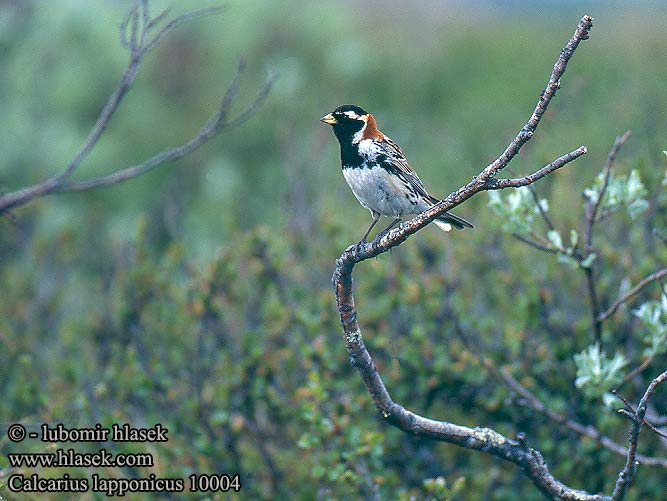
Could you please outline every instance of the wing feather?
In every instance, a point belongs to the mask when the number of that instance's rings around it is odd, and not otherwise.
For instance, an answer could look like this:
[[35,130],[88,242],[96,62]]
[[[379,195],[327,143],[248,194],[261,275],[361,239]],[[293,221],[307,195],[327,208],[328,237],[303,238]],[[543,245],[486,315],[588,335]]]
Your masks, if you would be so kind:
[[409,164],[401,147],[385,134],[383,141],[379,143],[387,156],[389,161],[396,170],[397,174],[415,190],[420,195],[433,204],[437,200],[428,194],[421,180]]

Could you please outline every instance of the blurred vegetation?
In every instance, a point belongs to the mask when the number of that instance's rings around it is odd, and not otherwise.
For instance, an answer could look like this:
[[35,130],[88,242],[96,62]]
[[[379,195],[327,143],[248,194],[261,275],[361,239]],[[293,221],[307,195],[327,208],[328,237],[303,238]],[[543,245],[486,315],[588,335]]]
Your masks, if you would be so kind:
[[[220,136],[192,156],[127,183],[102,190],[46,197],[0,220],[0,389],[0,422],[49,423],[83,427],[124,421],[138,427],[161,423],[169,429],[168,444],[113,444],[112,452],[153,452],[154,469],[42,470],[43,476],[140,476],[185,477],[191,473],[241,473],[243,490],[223,499],[541,499],[520,471],[482,454],[412,438],[382,423],[346,357],[330,284],[335,256],[362,233],[369,220],[340,177],[337,142],[317,119],[341,103],[357,103],[376,114],[381,129],[401,144],[431,192],[444,195],[468,180],[501,151],[528,117],[557,55],[585,12],[596,19],[591,38],[580,47],[538,132],[510,168],[516,174],[527,172],[584,143],[590,154],[536,185],[562,235],[583,227],[582,191],[593,185],[616,135],[630,128],[634,134],[619,155],[613,171],[622,177],[635,169],[647,189],[648,209],[634,219],[620,211],[596,230],[597,274],[601,304],[608,306],[625,286],[664,266],[667,251],[652,229],[667,234],[665,189],[667,108],[664,104],[667,18],[655,6],[580,2],[573,6],[480,3],[476,8],[445,2],[229,1],[223,15],[197,20],[179,28],[153,53],[97,148],[76,174],[81,178],[129,165],[192,136],[216,106],[241,56],[250,64],[240,99],[252,97],[270,64],[280,75],[269,100],[249,122]],[[506,389],[489,377],[453,333],[445,298],[490,357],[556,410],[625,443],[628,422],[574,386],[578,371],[573,357],[594,343],[581,272],[510,238],[482,195],[454,211],[474,223],[476,229],[446,236],[430,227],[392,252],[355,270],[357,306],[367,343],[394,399],[416,412],[470,426],[490,426],[509,436],[525,431],[529,445],[540,449],[555,475],[570,486],[608,494],[624,459],[516,404]],[[60,171],[77,149],[119,78],[127,57],[118,41],[118,26],[129,2],[0,2],[0,138],[0,190],[8,192]],[[604,325],[602,353],[624,352],[630,370],[642,361],[642,320],[625,307]],[[629,499],[660,499],[664,494],[664,470],[641,465]],[[623,395],[635,403],[650,379],[665,367],[664,349],[642,374],[623,386]],[[7,480],[7,452],[44,451],[37,442],[15,445],[0,436],[2,479]],[[665,456],[657,437],[647,432],[640,440],[640,453]],[[656,284],[645,289],[632,306],[661,298]],[[655,399],[657,413],[667,413],[663,397]],[[179,13],[202,3],[178,2]],[[78,444],[77,451],[99,449]]]

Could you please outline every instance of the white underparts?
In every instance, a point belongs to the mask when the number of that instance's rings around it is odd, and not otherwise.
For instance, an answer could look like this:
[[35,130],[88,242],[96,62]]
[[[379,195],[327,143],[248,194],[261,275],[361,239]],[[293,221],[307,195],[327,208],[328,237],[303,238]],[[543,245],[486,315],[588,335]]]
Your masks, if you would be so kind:
[[372,211],[388,217],[401,217],[409,215],[415,215],[428,209],[431,205],[406,187],[403,181],[397,176],[392,176],[384,169],[379,167],[371,168],[343,168],[343,175],[355,196],[363,206]]

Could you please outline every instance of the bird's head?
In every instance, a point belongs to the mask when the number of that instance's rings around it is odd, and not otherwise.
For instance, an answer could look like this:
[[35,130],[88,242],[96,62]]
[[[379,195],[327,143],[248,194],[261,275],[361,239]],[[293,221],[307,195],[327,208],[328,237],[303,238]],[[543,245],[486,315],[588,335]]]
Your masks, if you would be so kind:
[[341,143],[350,142],[356,143],[367,136],[371,137],[378,132],[374,117],[360,107],[355,105],[342,105],[320,119],[323,122],[331,125],[336,136]]

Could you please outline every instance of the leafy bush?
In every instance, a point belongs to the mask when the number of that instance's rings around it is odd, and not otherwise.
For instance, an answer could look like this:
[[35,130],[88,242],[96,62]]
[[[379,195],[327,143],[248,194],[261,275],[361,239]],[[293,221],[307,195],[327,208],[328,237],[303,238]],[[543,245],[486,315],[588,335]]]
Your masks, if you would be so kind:
[[[404,18],[389,6],[386,20],[369,6],[267,1],[248,2],[181,32],[158,51],[84,169],[95,173],[110,165],[127,165],[191,134],[207,115],[241,54],[252,65],[246,80],[260,79],[268,62],[281,74],[270,100],[250,122],[180,163],[119,188],[46,198],[0,221],[0,388],[0,422],[63,423],[73,426],[127,422],[139,427],[161,423],[170,430],[167,444],[114,444],[113,452],[152,452],[157,466],[147,469],[53,469],[44,474],[185,477],[192,473],[241,473],[243,489],[224,499],[491,499],[536,498],[534,487],[518,472],[480,454],[417,439],[383,425],[345,354],[330,283],[333,260],[367,225],[367,216],[340,180],[334,142],[316,120],[335,105],[354,100],[376,113],[382,129],[401,144],[427,185],[440,195],[464,182],[504,146],[543,86],[545,65],[572,30],[571,15],[554,15],[452,23],[450,13],[439,10]],[[530,445],[540,449],[557,477],[589,491],[608,492],[625,458],[529,409],[521,398],[486,373],[454,328],[459,322],[484,355],[536,395],[549,408],[625,444],[628,422],[598,400],[614,387],[633,404],[664,364],[665,306],[657,284],[646,287],[603,322],[596,340],[586,293],[586,273],[593,274],[603,309],[666,262],[667,204],[664,147],[664,106],[664,32],[649,19],[642,30],[630,31],[599,22],[553,104],[558,121],[545,116],[541,137],[518,160],[525,165],[541,165],[564,145],[587,143],[590,154],[537,186],[540,209],[525,189],[494,196],[490,210],[480,196],[456,210],[477,228],[448,236],[430,228],[355,272],[357,299],[366,342],[395,399],[414,411],[470,426],[492,426],[509,437],[524,432]],[[29,1],[0,6],[13,21],[3,35],[2,124],[1,189],[7,192],[59,170],[79,145],[122,66],[124,54],[112,44],[122,11],[95,1],[67,9]],[[585,211],[601,188],[599,172],[614,135],[628,127],[636,132],[615,163],[591,250],[585,248]],[[658,499],[664,495],[664,470],[642,465],[629,499]],[[43,444],[11,442],[0,436],[0,482],[16,471],[7,466],[7,452],[53,450]],[[639,441],[642,455],[665,456],[658,439],[647,432]],[[535,240],[548,255],[508,236],[503,230]],[[664,399],[655,398],[649,419],[667,415]],[[80,452],[97,448],[76,444]],[[12,499],[4,484],[0,495]]]

